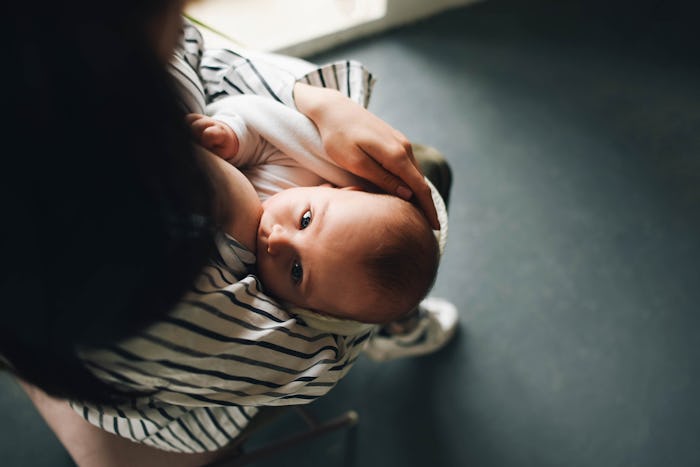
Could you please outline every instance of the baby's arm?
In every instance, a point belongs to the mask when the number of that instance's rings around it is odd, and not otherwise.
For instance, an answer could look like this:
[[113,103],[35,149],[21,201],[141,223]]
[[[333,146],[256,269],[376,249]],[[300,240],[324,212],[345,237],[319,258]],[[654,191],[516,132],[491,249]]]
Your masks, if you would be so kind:
[[266,158],[269,154],[270,145],[249,123],[238,111],[236,103],[242,96],[223,98],[217,102],[215,110],[210,106],[205,109],[206,115],[192,113],[188,115],[187,119],[193,135],[198,143],[218,156],[236,167],[242,169],[266,163]]
[[235,132],[230,126],[223,122],[202,114],[191,113],[187,117],[187,121],[190,126],[191,131],[197,142],[202,146],[221,158],[226,160],[231,159],[237,155],[239,148],[239,140]]
[[[337,186],[354,186],[369,187],[368,182],[339,167],[326,155],[319,133],[312,121],[298,111],[285,106],[271,99],[250,95],[225,97],[207,106],[205,112],[213,118],[230,124],[238,135],[240,144],[239,155],[231,162],[239,167],[272,164],[288,165],[283,159],[287,158],[326,181]],[[236,124],[241,127],[240,133]],[[274,159],[269,158],[274,153]]]

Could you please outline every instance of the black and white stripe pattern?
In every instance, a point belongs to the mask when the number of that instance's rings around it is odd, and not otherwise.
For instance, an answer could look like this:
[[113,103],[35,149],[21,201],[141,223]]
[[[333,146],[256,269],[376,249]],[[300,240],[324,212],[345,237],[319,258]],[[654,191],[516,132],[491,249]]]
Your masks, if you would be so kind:
[[[255,62],[228,49],[219,49],[205,52],[202,61],[200,71],[208,102],[212,102],[222,97],[230,95],[250,94],[268,97],[286,105],[293,106],[292,90],[295,80],[292,74],[284,70],[279,70],[264,62],[259,61]],[[269,78],[274,75],[276,79]]]
[[318,68],[308,73],[299,80],[314,86],[336,89],[354,101],[367,108],[375,80],[371,73],[359,62],[351,60],[335,62]]
[[202,113],[206,104],[204,88],[197,70],[199,69],[203,52],[203,39],[200,32],[189,23],[185,23],[179,43],[169,64],[169,70],[179,88],[183,107],[189,112]]
[[246,273],[248,264],[235,254],[238,264],[233,264],[231,252],[242,248],[232,238],[219,242],[221,257],[207,267],[191,291],[167,317],[133,337],[110,348],[95,350],[84,354],[85,363],[99,378],[123,388],[154,393],[119,406],[97,406],[73,402],[73,407],[88,421],[109,432],[162,449],[181,452],[199,452],[218,449],[235,438],[257,412],[256,406],[307,403],[328,392],[347,372],[357,358],[369,333],[346,338],[316,331],[291,316],[263,293],[256,278]]
[[[227,49],[220,49],[205,52],[202,58],[200,71],[208,103],[214,102],[226,96],[248,94],[268,97],[295,108],[292,95],[293,83],[298,81],[315,86],[336,89],[360,105],[367,107],[375,80],[371,73],[359,62],[352,60],[334,62],[320,67],[315,67],[298,78],[291,71],[279,70],[265,60],[252,60]],[[277,80],[266,79],[262,77],[278,76]]]
[[[219,449],[236,438],[258,411],[257,407],[308,403],[325,394],[349,371],[361,352],[370,332],[354,336],[339,336],[312,329],[299,318],[294,318],[263,292],[257,278],[248,274],[255,257],[231,237],[222,237],[218,243],[219,253],[205,269],[192,289],[169,315],[135,336],[112,347],[83,352],[87,367],[105,381],[116,386],[150,394],[117,406],[94,405],[72,401],[73,408],[91,423],[111,433],[164,450],[179,452],[201,452]],[[225,50],[204,52],[201,34],[190,24],[186,22],[181,44],[176,51],[170,69],[181,89],[185,108],[191,112],[201,112],[206,104],[226,95],[253,94],[265,96],[293,107],[292,88],[297,78],[294,74]],[[317,68],[300,79],[310,84],[338,89],[362,105],[367,105],[373,79],[360,63],[348,61]]]

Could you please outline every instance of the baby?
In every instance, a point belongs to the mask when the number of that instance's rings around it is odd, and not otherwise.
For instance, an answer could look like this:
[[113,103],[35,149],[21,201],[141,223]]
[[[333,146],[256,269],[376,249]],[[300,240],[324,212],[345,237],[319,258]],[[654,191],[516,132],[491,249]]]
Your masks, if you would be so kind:
[[439,249],[434,233],[423,215],[414,205],[395,196],[364,191],[358,185],[370,188],[366,183],[327,161],[313,123],[297,112],[271,100],[253,96],[226,97],[207,107],[208,116],[192,113],[188,118],[192,132],[199,144],[220,158],[216,164],[227,177],[232,222],[223,228],[257,256],[257,274],[268,292],[283,303],[312,310],[325,315],[367,323],[389,323],[412,311],[427,294],[435,279],[439,258]]

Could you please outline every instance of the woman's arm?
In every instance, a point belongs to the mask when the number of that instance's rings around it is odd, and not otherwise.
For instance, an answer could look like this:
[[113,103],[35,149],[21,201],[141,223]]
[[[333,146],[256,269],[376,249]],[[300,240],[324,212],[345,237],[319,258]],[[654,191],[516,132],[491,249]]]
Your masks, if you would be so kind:
[[335,163],[352,173],[368,180],[387,192],[394,194],[408,200],[415,194],[416,200],[434,229],[439,230],[440,227],[430,190],[412,153],[410,142],[403,134],[364,108],[336,90],[311,86],[297,82],[294,88],[294,96],[297,108],[315,123],[321,136],[326,152]]

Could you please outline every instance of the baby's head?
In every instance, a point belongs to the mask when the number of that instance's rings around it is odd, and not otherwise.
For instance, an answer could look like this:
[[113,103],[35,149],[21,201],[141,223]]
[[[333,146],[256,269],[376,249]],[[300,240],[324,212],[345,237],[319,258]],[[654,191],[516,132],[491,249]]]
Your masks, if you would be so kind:
[[386,323],[399,318],[416,307],[428,292],[436,276],[439,254],[436,238],[425,218],[416,207],[398,197],[322,186],[287,189],[263,202],[263,212],[258,231],[257,244],[258,274],[267,290],[281,301],[336,317],[371,323]]

